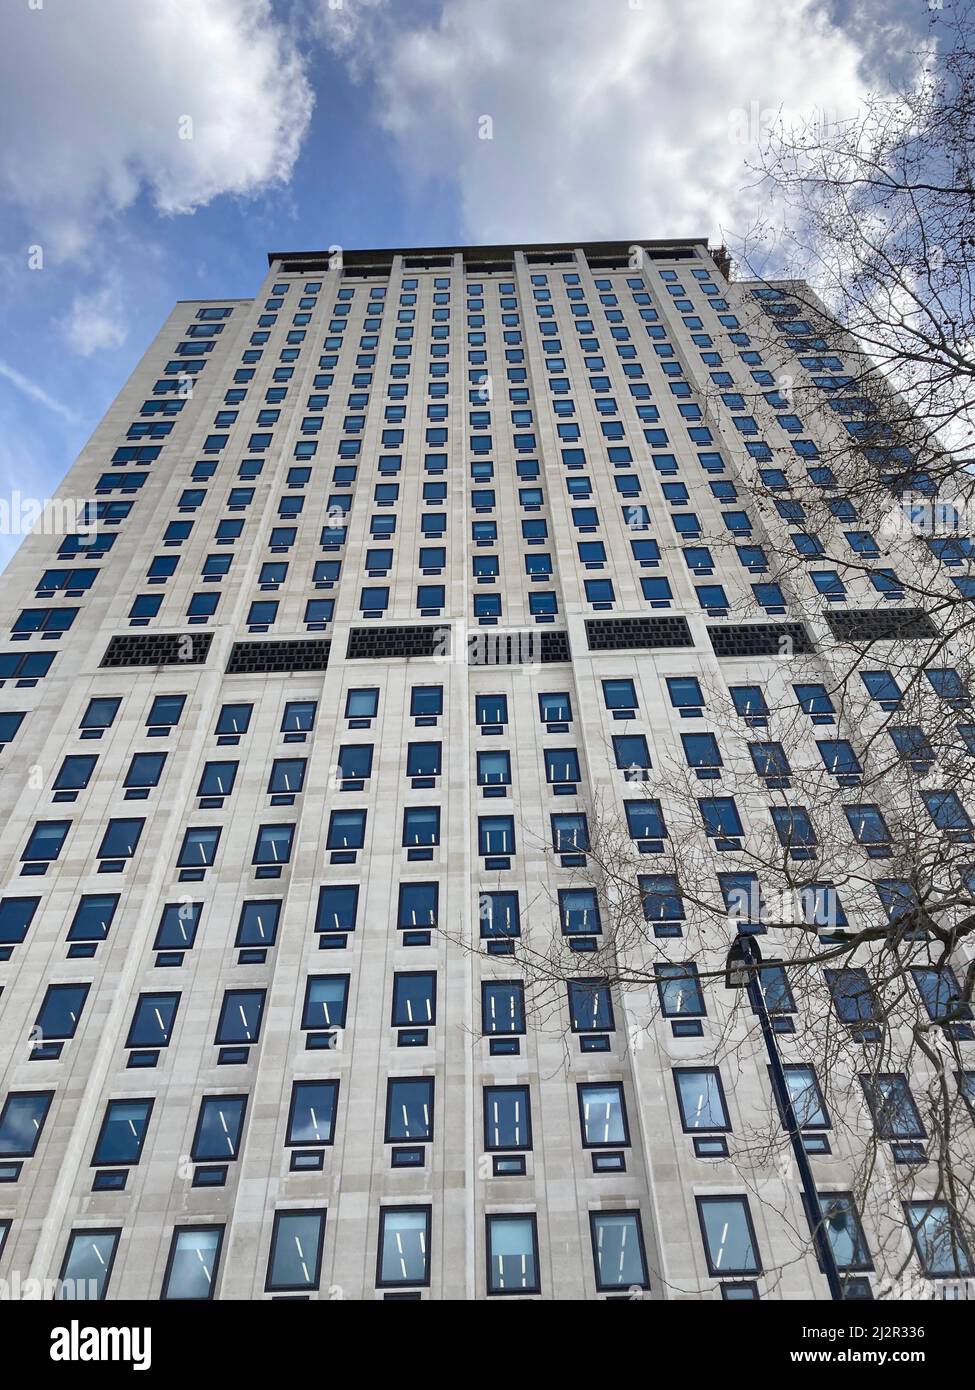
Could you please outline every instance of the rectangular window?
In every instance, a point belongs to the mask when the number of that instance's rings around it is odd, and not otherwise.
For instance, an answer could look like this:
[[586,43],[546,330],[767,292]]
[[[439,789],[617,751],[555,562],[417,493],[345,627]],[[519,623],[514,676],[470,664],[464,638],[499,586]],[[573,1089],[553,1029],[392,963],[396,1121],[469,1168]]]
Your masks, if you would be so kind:
[[168,1046],[179,1005],[180,995],[175,993],[144,993],[138,998],[126,1042],[126,1048],[146,1048],[155,1049]]
[[314,1292],[319,1286],[324,1239],[326,1214],[323,1209],[289,1209],[275,1212],[265,1288],[268,1292]]
[[639,1213],[635,1211],[590,1211],[589,1215],[597,1291],[606,1292],[625,1291],[636,1288],[650,1288],[643,1235]]
[[569,980],[567,987],[571,1027],[573,1032],[614,1031],[615,1025],[610,989],[606,981],[595,978]]
[[380,1208],[378,1251],[377,1286],[381,1288],[394,1288],[400,1286],[426,1286],[430,1278],[431,1206],[396,1206]]
[[194,1162],[226,1162],[238,1159],[247,1099],[245,1095],[203,1096],[201,1103],[191,1153]]
[[525,1010],[524,985],[521,980],[493,981],[482,983],[482,1031],[486,1036],[509,1036],[525,1034]]
[[578,1101],[583,1145],[587,1148],[626,1147],[629,1143],[628,1126],[622,1085],[618,1083],[577,1084]]
[[905,1076],[901,1074],[879,1074],[860,1078],[873,1119],[877,1138],[885,1140],[921,1139],[926,1137],[925,1130]]
[[53,1091],[9,1092],[0,1111],[0,1158],[31,1158],[37,1148],[54,1095]]
[[484,1139],[486,1152],[494,1152],[532,1149],[530,1094],[529,1087],[525,1085],[507,1086],[485,1086],[483,1095],[484,1113]]
[[306,987],[301,1028],[305,1030],[332,1030],[345,1027],[349,986],[349,976],[345,975],[329,976],[309,976]]
[[434,1077],[398,1077],[388,1079],[385,1128],[385,1143],[429,1142],[433,1139],[434,1119]]
[[725,1196],[720,1197],[697,1197],[696,1201],[709,1272],[712,1277],[739,1275],[755,1276],[762,1272],[747,1196]]
[[402,930],[436,927],[438,922],[439,884],[435,883],[405,883],[400,885],[398,907],[398,927]]
[[57,1294],[58,1300],[104,1300],[107,1289],[121,1232],[120,1228],[106,1229],[75,1230],[71,1233],[59,1276]]
[[216,1045],[251,1045],[259,1040],[261,1024],[264,1010],[266,991],[262,989],[231,989],[225,991],[214,1041]]
[[333,1144],[339,1084],[338,1080],[310,1081],[293,1082],[285,1145],[290,1148],[326,1146]]
[[957,1277],[967,1278],[973,1274],[972,1258],[959,1222],[948,1203],[936,1201],[913,1201],[905,1204],[905,1210],[917,1255],[925,1275],[932,1278]]
[[491,1295],[539,1293],[540,1289],[538,1267],[538,1251],[536,1218],[534,1214],[506,1214],[486,1216],[487,1248],[487,1291]]
[[398,1028],[428,1027],[436,1023],[436,972],[411,971],[394,973],[391,1025]]
[[162,1300],[208,1300],[214,1297],[224,1230],[222,1225],[178,1227],[174,1228],[161,1296]]
[[731,1130],[719,1069],[715,1067],[698,1068],[674,1068],[673,1073],[682,1127],[686,1133],[711,1132],[727,1132]]
[[152,1098],[128,1100],[112,1100],[108,1103],[91,1162],[91,1166],[114,1165],[132,1166],[139,1163],[154,1102]]

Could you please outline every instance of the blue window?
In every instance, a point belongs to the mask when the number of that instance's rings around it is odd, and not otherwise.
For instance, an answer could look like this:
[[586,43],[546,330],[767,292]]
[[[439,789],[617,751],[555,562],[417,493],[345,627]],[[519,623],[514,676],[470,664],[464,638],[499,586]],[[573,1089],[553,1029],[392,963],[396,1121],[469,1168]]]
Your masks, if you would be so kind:
[[638,884],[641,895],[644,920],[655,924],[680,922],[685,919],[684,905],[677,876],[672,874],[639,875]]
[[775,830],[782,845],[788,850],[792,858],[807,858],[812,857],[818,842],[812,822],[805,807],[786,806],[769,808]]
[[595,891],[591,889],[581,888],[559,890],[558,896],[559,906],[559,918],[562,931],[564,935],[597,935],[601,933],[601,918]]
[[698,1018],[707,1015],[696,964],[687,962],[681,963],[659,962],[656,967],[657,989],[663,1016],[667,1018]]
[[394,973],[391,1023],[393,1027],[411,1028],[432,1026],[436,1021],[437,976],[433,971],[410,971]]
[[224,1162],[236,1160],[239,1155],[239,1150],[247,1099],[244,1095],[203,1096],[201,1103],[190,1155],[195,1162]]
[[633,679],[611,679],[602,681],[603,697],[606,708],[611,711],[634,711],[639,707]]
[[616,767],[629,773],[629,780],[641,780],[652,765],[646,736],[641,735],[614,735],[612,741]]
[[803,712],[812,718],[813,722],[832,722],[836,711],[824,684],[792,684],[799,705]]
[[788,787],[791,775],[791,768],[781,743],[775,742],[749,743],[749,751],[756,773],[775,787]]
[[926,1200],[905,1202],[905,1210],[916,1252],[924,1274],[932,1278],[956,1277],[967,1278],[973,1274],[973,1263],[967,1240],[957,1216],[948,1202]]
[[335,810],[331,811],[326,846],[330,850],[357,850],[363,848],[367,813],[363,810]]
[[425,928],[436,927],[438,920],[439,896],[439,885],[435,883],[405,883],[400,886],[398,905],[398,927],[402,929]]
[[443,710],[443,686],[414,686],[411,690],[411,698],[410,711],[412,716],[437,717],[441,715]]
[[224,1229],[222,1225],[178,1226],[174,1229],[161,1296],[162,1300],[209,1300],[214,1296]]
[[946,832],[953,839],[967,841],[972,839],[972,823],[957,793],[952,790],[922,791],[922,797],[929,814],[938,829]]
[[516,937],[520,936],[520,913],[518,895],[516,891],[495,891],[481,894],[479,899],[478,910],[480,925],[481,938]]
[[879,807],[873,804],[859,804],[843,806],[844,813],[857,841],[868,848],[868,852],[873,851],[889,852],[891,838],[890,833]]
[[966,707],[972,702],[957,671],[949,668],[927,668],[924,673],[932,688],[939,697],[956,708]]
[[350,689],[347,693],[345,712],[345,717],[349,719],[370,719],[376,716],[378,708],[379,690],[375,688],[361,688],[359,689]]
[[475,700],[475,711],[476,723],[480,726],[504,726],[508,721],[507,699],[505,695],[476,695]]
[[733,1275],[753,1276],[761,1273],[761,1264],[747,1197],[743,1196],[722,1196],[718,1197],[696,1197],[696,1202],[709,1272],[712,1277],[725,1277]]
[[22,863],[32,865],[52,862],[57,860],[71,825],[71,821],[39,821],[34,825],[26,845],[20,857]]
[[307,980],[301,1026],[303,1030],[329,1030],[345,1027],[348,1001],[349,979],[347,975],[311,976]]
[[510,785],[511,779],[510,754],[503,750],[493,750],[477,752],[477,777],[478,785],[485,786],[495,785],[500,786]]
[[234,784],[238,763],[227,762],[204,763],[199,786],[196,790],[196,796],[229,796],[234,789]]
[[135,1166],[140,1162],[154,1101],[149,1099],[113,1100],[108,1102],[91,1162],[92,1166],[115,1165]]
[[267,1292],[310,1292],[318,1289],[320,1278],[326,1215],[324,1209],[305,1209],[289,1208],[275,1213],[265,1287]]
[[588,1148],[615,1148],[628,1146],[630,1142],[623,1088],[620,1083],[609,1082],[605,1083],[577,1083],[577,1091],[583,1147]]
[[892,1073],[861,1076],[861,1082],[870,1108],[878,1138],[890,1140],[909,1139],[923,1139],[925,1135],[924,1127],[905,1076],[901,1074]]
[[950,966],[945,965],[940,968],[915,966],[910,970],[930,1019],[950,1025],[962,1024],[961,1028],[951,1027],[952,1036],[965,1040],[971,1040],[974,1030],[963,1025],[972,1018],[972,1008],[963,1000],[956,976]]
[[861,967],[843,967],[824,970],[824,975],[837,1015],[841,1021],[850,1026],[853,1037],[858,1041],[873,1041],[880,1037],[880,1014],[877,999],[866,970]]
[[862,767],[850,743],[846,740],[817,740],[817,747],[826,770],[836,777],[843,784],[859,781],[862,771]]
[[552,816],[551,822],[553,849],[557,854],[581,854],[586,852],[589,847],[587,816],[583,813],[566,813]]
[[21,944],[25,938],[40,902],[38,897],[5,898],[0,901],[0,948]]
[[624,801],[624,808],[630,837],[637,841],[660,841],[668,836],[659,800],[646,798],[636,801]]
[[704,704],[704,700],[699,681],[692,677],[673,677],[666,680],[670,701],[674,708],[678,709],[683,717],[692,717],[701,713]]
[[0,1111],[0,1158],[27,1158],[33,1156],[40,1140],[53,1097],[54,1091],[13,1091],[8,1094]]
[[541,721],[547,723],[569,723],[572,719],[570,695],[566,692],[550,692],[539,694],[538,698],[540,717]]
[[258,1041],[265,1004],[265,991],[261,989],[230,989],[224,993],[214,1041],[218,1045],[249,1045]]
[[332,1080],[319,1081],[296,1081],[293,1085],[289,1113],[286,1143],[288,1148],[325,1146],[333,1144],[339,1082]]
[[[97,762],[97,756],[69,755],[63,761],[53,784],[54,791],[77,791],[86,787]],[[68,798],[57,798],[63,801]]]
[[377,1287],[387,1287],[428,1285],[430,1280],[431,1210],[430,1206],[389,1206],[380,1208],[380,1218]]
[[478,818],[478,834],[479,854],[484,855],[510,855],[515,853],[514,817],[509,816],[483,816]]
[[73,1039],[77,1029],[82,1011],[90,988],[90,984],[49,985],[39,1010],[35,1023],[38,1040],[34,1050],[39,1051],[50,1041]]
[[722,760],[715,735],[708,733],[682,733],[680,737],[688,766],[697,770],[699,776],[702,772],[715,774],[722,766]]
[[537,1231],[537,1218],[533,1213],[519,1214],[489,1215],[485,1217],[488,1268],[487,1277],[487,1291],[489,1295],[516,1295],[540,1292]]
[[139,994],[126,1042],[126,1048],[160,1048],[168,1046],[179,1005],[180,995],[176,993],[154,993]]
[[186,829],[176,866],[182,869],[204,869],[213,865],[221,833],[221,827],[199,827]]
[[170,729],[178,723],[184,707],[186,699],[185,695],[168,695],[155,697],[146,720],[146,725],[150,730],[163,729]]
[[510,1036],[523,1034],[525,1030],[525,1010],[524,987],[522,980],[505,980],[482,982],[482,1032],[489,1036]]
[[700,798],[698,802],[706,833],[716,839],[716,849],[725,848],[724,841],[738,841],[744,836],[744,829],[734,799],[730,797],[719,797],[715,798]]
[[863,671],[860,678],[872,698],[880,703],[883,709],[892,710],[898,706],[902,696],[901,689],[892,674],[888,671]]
[[615,1023],[610,990],[605,981],[594,978],[574,978],[568,982],[568,1001],[572,1032],[614,1031]]
[[403,815],[402,845],[410,847],[422,846],[426,847],[435,846],[440,843],[440,807],[414,807],[405,809]]
[[154,943],[154,950],[185,950],[193,947],[202,911],[202,904],[184,901],[180,903],[164,904]]
[[356,924],[359,893],[359,885],[330,885],[320,888],[319,893],[315,925],[316,934],[332,932],[344,933],[354,931]]
[[599,1291],[609,1292],[649,1287],[645,1249],[639,1213],[631,1210],[617,1211],[594,1210],[589,1213],[591,1237],[595,1266],[596,1286]]

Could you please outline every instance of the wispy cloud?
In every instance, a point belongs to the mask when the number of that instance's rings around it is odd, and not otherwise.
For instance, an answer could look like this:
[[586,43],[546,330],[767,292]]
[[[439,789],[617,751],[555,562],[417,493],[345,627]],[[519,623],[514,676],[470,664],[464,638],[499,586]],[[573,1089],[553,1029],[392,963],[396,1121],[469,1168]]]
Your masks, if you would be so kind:
[[24,395],[42,405],[71,424],[80,424],[83,418],[75,411],[53,397],[34,381],[0,359],[0,377],[6,379]]

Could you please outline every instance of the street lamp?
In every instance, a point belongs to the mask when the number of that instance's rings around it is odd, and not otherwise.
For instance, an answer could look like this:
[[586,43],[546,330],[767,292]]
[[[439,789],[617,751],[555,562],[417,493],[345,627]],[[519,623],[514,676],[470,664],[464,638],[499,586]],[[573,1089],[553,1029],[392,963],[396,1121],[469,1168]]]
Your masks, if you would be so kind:
[[745,989],[753,1010],[759,1017],[768,1056],[773,1089],[780,1111],[789,1134],[811,1223],[818,1256],[833,1300],[844,1300],[843,1289],[797,1117],[795,1112],[760,980],[761,953],[757,942],[752,935],[739,935],[727,955],[725,979],[726,987],[733,990]]

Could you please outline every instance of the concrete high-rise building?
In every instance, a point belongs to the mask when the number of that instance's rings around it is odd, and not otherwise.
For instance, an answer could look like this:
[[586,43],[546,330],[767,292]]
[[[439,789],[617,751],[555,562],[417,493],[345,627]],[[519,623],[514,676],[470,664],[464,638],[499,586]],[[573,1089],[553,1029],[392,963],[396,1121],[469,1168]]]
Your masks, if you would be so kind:
[[[67,1280],[76,1291],[110,1298],[644,1298],[825,1297],[814,1252],[794,1253],[802,1211],[795,1172],[770,1159],[766,1177],[747,1188],[728,1154],[728,1134],[769,1104],[761,1043],[737,1051],[716,1093],[693,1062],[712,1057],[725,1003],[715,988],[700,1005],[555,981],[540,1008],[524,992],[529,931],[537,958],[547,932],[580,959],[599,955],[599,902],[582,877],[596,807],[617,812],[652,874],[663,828],[651,801],[634,799],[633,770],[685,760],[680,735],[711,730],[701,691],[773,684],[806,631],[767,562],[784,540],[747,514],[765,438],[806,469],[835,411],[795,423],[755,345],[768,300],[735,282],[701,239],[672,242],[273,254],[257,299],[178,303],[5,573],[0,608],[0,1280]],[[772,390],[754,437],[715,391]],[[655,950],[687,956],[660,873]],[[782,358],[801,381],[817,370],[801,328],[781,336]],[[726,1107],[736,1119],[695,1128],[687,1107]]]

